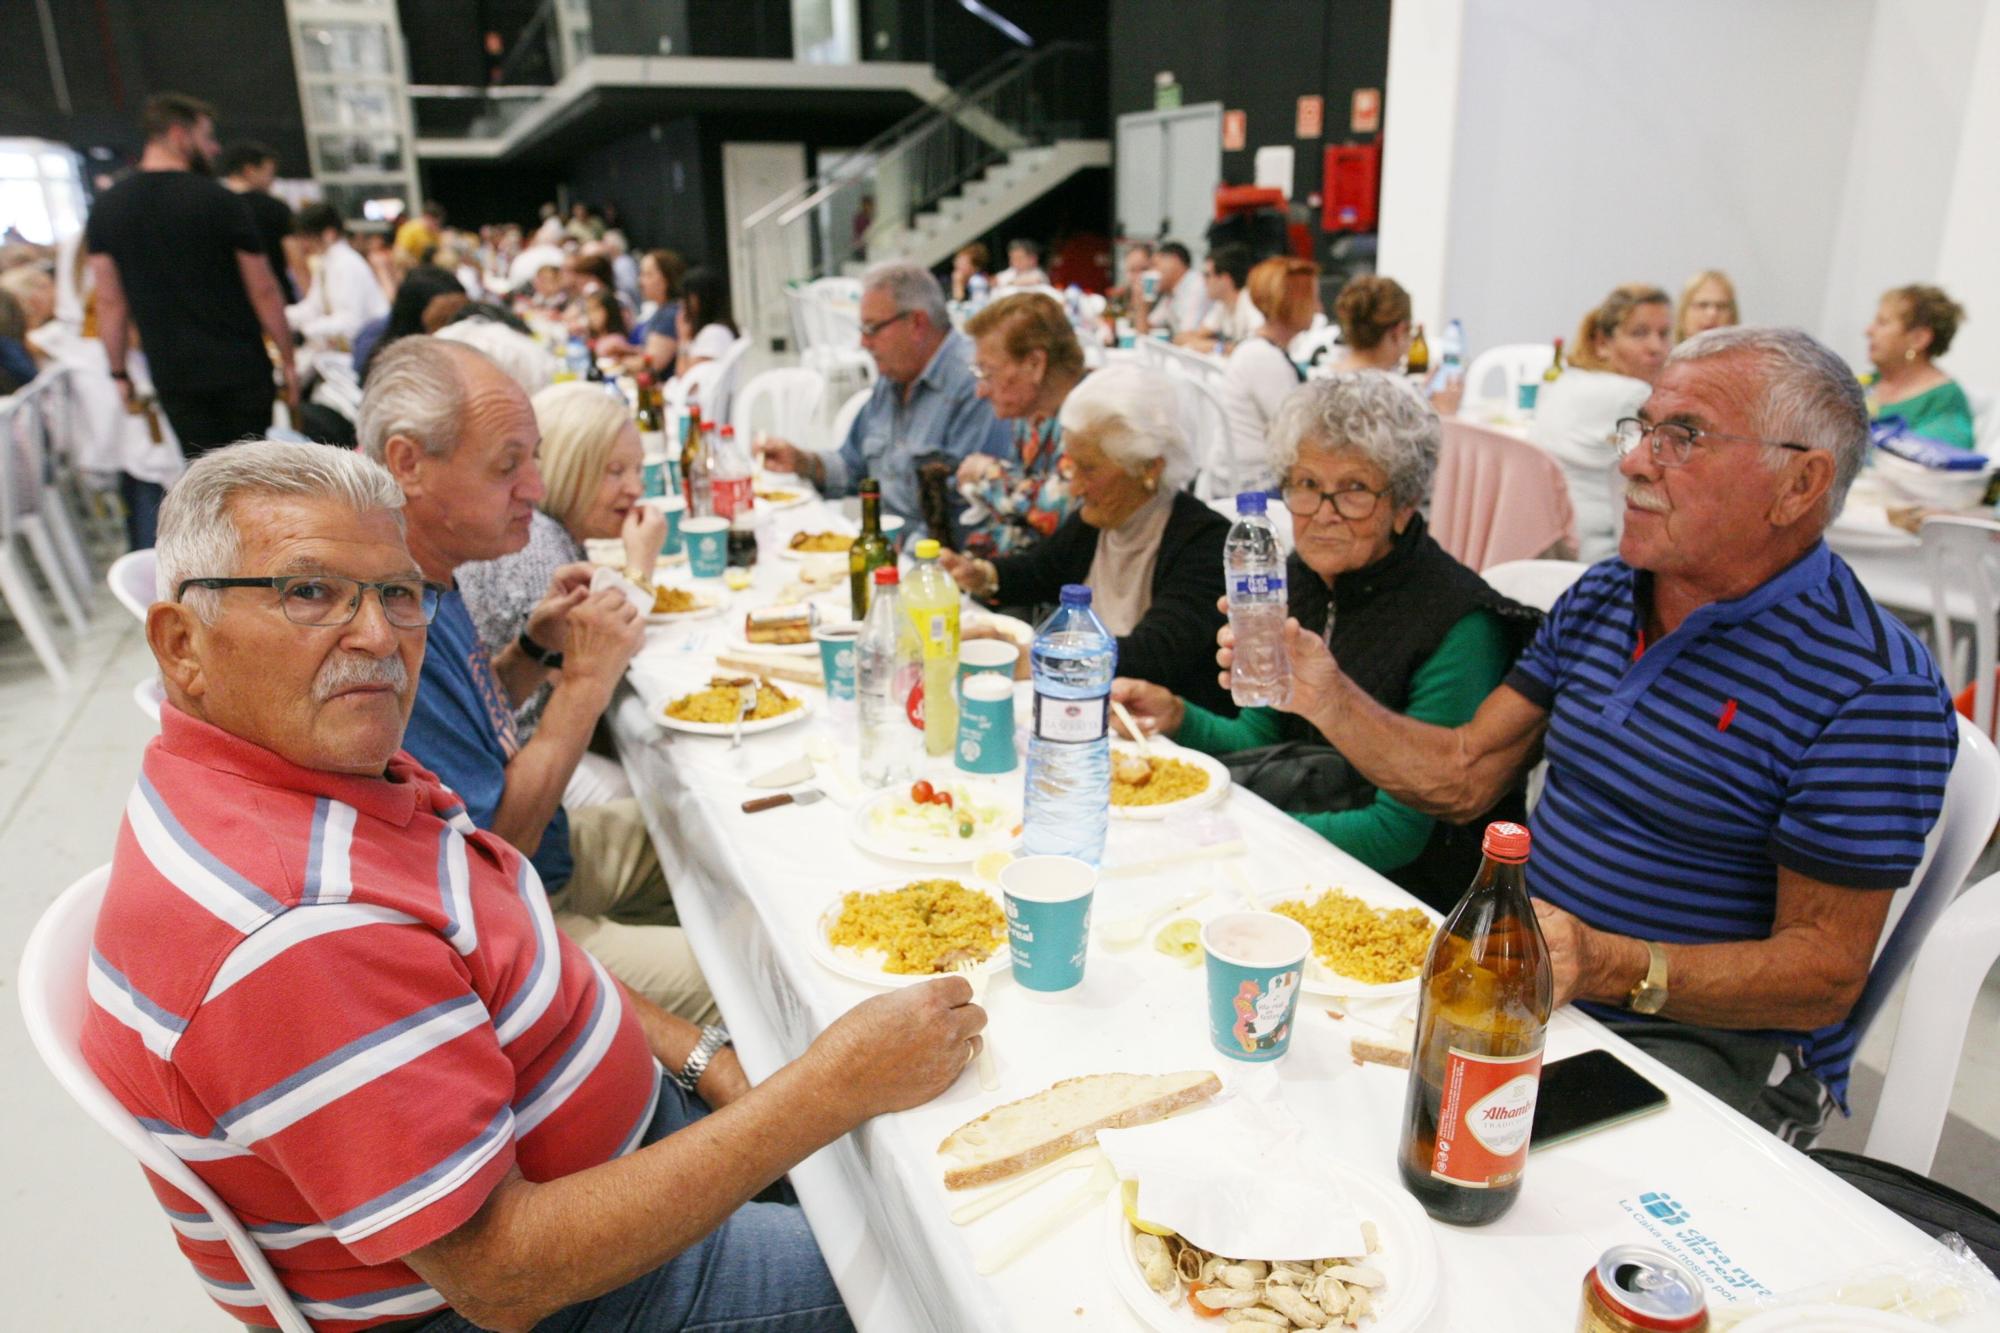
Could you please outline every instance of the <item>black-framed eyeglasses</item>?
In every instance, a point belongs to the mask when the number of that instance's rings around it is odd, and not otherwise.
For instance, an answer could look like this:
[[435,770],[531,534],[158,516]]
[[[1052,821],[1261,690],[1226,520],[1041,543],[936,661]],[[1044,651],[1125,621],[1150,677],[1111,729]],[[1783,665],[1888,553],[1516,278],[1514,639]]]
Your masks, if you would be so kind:
[[230,588],[271,588],[277,591],[280,609],[289,621],[303,626],[321,628],[344,626],[355,618],[366,590],[375,589],[386,619],[393,627],[410,629],[426,627],[433,621],[445,589],[441,585],[420,579],[365,581],[334,575],[309,574],[293,576],[193,578],[183,580],[176,589],[174,599],[179,602],[190,587],[217,591]]
[[1357,522],[1369,518],[1375,511],[1382,497],[1388,494],[1388,490],[1376,491],[1359,485],[1327,491],[1309,477],[1286,482],[1279,491],[1286,508],[1297,517],[1307,519],[1314,517],[1326,502],[1331,501],[1336,512],[1343,519]]
[[1675,422],[1650,425],[1638,418],[1628,417],[1619,420],[1614,427],[1613,439],[1621,455],[1628,454],[1638,447],[1642,440],[1650,440],[1650,455],[1653,461],[1663,467],[1672,468],[1687,465],[1696,443],[1705,440],[1747,443],[1800,452],[1811,452],[1811,445],[1728,434]]
[[861,336],[865,339],[873,339],[889,326],[915,312],[906,309],[871,323],[865,322],[860,325]]

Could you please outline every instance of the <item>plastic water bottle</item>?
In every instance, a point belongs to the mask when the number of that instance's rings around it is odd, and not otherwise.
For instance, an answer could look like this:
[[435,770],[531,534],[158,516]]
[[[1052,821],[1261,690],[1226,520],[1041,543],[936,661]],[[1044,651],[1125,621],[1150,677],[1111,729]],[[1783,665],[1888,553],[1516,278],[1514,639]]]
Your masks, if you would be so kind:
[[1109,811],[1111,769],[1108,724],[1110,686],[1116,671],[1117,642],[1091,609],[1091,590],[1083,584],[1064,585],[1058,610],[1039,628],[1031,650],[1034,698],[1026,777],[1023,853],[1073,856],[1095,866],[1102,858]]
[[922,678],[922,656],[913,626],[900,605],[897,568],[891,565],[875,569],[873,599],[856,648],[856,687],[860,728],[860,775],[865,785],[879,787],[915,778],[923,742],[922,725],[909,717],[911,695]]
[[939,564],[940,542],[930,537],[916,543],[914,564],[900,594],[903,609],[921,648],[923,660],[923,714],[926,753],[933,756],[950,754],[955,749],[958,723],[955,690],[960,651],[960,589]]
[[982,271],[975,271],[969,278],[967,284],[967,295],[968,303],[975,311],[986,304],[990,287],[990,278]]
[[1290,665],[1283,638],[1288,609],[1285,562],[1274,527],[1266,516],[1267,496],[1261,492],[1245,492],[1236,497],[1237,515],[1225,543],[1226,588],[1230,623],[1235,639],[1231,676],[1232,699],[1238,707],[1281,706],[1290,697]]
[[1455,318],[1450,320],[1439,342],[1438,367],[1428,386],[1428,393],[1437,393],[1454,381],[1463,378],[1464,372],[1465,337],[1461,321]]
[[594,366],[594,359],[585,340],[578,336],[572,336],[567,342],[564,359],[564,367],[571,378],[580,380],[586,378]]

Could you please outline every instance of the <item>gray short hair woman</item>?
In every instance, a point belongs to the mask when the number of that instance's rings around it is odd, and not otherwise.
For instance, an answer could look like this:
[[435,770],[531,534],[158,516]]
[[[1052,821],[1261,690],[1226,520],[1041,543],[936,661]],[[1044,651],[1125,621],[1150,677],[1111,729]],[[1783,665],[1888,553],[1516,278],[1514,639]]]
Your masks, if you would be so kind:
[[1195,473],[1194,459],[1176,413],[1174,385],[1158,372],[1128,363],[1094,372],[1069,393],[1058,415],[1066,446],[1063,462],[1077,507],[1046,539],[1025,553],[986,561],[946,553],[945,566],[969,594],[1003,606],[1053,605],[1067,582],[1091,585],[1096,612],[1118,639],[1120,670],[1228,713],[1234,711],[1212,668],[1212,642],[1223,620],[1215,601],[1222,587],[1222,552],[1229,522],[1182,489]]
[[[1438,726],[1466,722],[1503,677],[1540,617],[1508,601],[1436,544],[1421,514],[1437,465],[1442,430],[1435,414],[1395,377],[1372,369],[1308,381],[1285,398],[1273,422],[1268,446],[1297,542],[1287,570],[1291,614],[1301,629],[1324,637],[1340,666],[1383,706]],[[1120,679],[1113,691],[1142,724],[1192,748],[1218,755],[1260,754],[1232,765],[1254,787],[1322,835],[1434,906],[1451,907],[1477,870],[1480,832],[1487,818],[1524,817],[1517,793],[1468,826],[1451,826],[1419,813],[1365,783],[1330,750],[1310,720],[1272,708],[1253,708],[1232,719],[1154,685]],[[1218,638],[1225,648],[1234,643],[1226,627]]]

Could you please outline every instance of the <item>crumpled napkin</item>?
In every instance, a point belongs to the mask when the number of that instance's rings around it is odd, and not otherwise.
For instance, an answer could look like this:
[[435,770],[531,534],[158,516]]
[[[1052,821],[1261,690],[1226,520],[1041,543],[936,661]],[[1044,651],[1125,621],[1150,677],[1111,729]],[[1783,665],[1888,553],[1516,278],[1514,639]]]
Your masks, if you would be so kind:
[[1331,1158],[1286,1106],[1278,1079],[1270,1069],[1254,1069],[1237,1077],[1229,1094],[1199,1111],[1138,1128],[1100,1131],[1097,1142],[1123,1179],[1139,1180],[1138,1213],[1143,1220],[1172,1229],[1197,1246],[1228,1257],[1302,1261],[1367,1253],[1360,1218],[1332,1166]]

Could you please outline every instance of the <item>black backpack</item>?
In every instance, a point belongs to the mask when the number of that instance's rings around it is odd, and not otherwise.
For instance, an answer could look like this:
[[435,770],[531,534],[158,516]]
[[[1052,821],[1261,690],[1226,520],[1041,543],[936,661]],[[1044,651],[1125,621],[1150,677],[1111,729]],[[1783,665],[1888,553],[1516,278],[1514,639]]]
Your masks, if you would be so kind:
[[1990,1271],[2000,1274],[2000,1214],[1973,1198],[1899,1166],[1852,1153],[1819,1148],[1807,1154],[1814,1161],[1932,1237],[1955,1232]]

